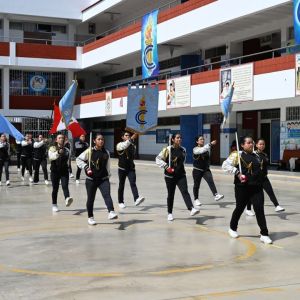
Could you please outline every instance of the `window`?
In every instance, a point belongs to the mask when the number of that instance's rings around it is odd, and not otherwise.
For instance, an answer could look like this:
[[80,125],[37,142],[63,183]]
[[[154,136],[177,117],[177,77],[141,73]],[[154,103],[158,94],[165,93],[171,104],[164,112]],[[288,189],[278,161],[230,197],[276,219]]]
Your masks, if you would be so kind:
[[20,22],[10,22],[9,24],[9,28],[12,30],[23,30],[23,24]]
[[223,118],[223,117],[222,113],[213,113],[211,114],[204,114],[203,121],[204,124],[217,124],[222,122]]
[[129,69],[131,70],[128,70],[117,73],[110,75],[109,75],[102,77],[102,84],[104,84],[120,80],[130,78],[134,77],[133,76],[133,69]]
[[57,32],[65,34],[67,30],[66,31],[66,26],[64,25],[52,25],[52,32]]
[[262,110],[261,113],[261,119],[280,119],[280,109],[275,109],[271,110]]
[[223,45],[221,46],[208,49],[205,50],[205,59],[213,58],[216,57],[221,56],[226,54],[226,45]]
[[289,121],[296,120],[300,120],[300,106],[296,107],[287,107],[286,110],[286,120]]

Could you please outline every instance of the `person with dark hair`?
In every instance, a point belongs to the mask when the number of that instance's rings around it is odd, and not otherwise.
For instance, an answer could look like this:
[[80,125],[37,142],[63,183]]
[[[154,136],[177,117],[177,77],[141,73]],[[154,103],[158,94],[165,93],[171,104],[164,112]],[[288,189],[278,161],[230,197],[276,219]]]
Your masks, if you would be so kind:
[[136,206],[140,205],[145,199],[144,197],[140,196],[136,184],[136,174],[134,161],[135,151],[136,153],[135,139],[137,136],[136,132],[132,136],[130,132],[125,131],[122,135],[122,142],[118,143],[116,147],[117,152],[119,156],[118,165],[119,186],[118,189],[118,200],[119,206],[122,210],[126,207],[124,201],[124,190],[126,178],[128,178],[133,196],[135,205]]
[[200,212],[200,209],[194,208],[188,189],[186,174],[184,165],[186,157],[186,149],[183,147],[181,145],[182,138],[180,133],[172,134],[171,145],[165,148],[160,152],[156,158],[156,164],[164,169],[165,180],[168,192],[167,202],[168,208],[168,215],[167,220],[172,221],[174,220],[172,212],[173,212],[173,207],[176,187],[177,185],[182,195],[187,208],[190,212],[190,216],[194,216]]
[[40,134],[37,141],[35,141],[33,146],[34,148],[33,158],[34,166],[34,181],[33,181],[36,185],[39,181],[39,171],[41,165],[42,167],[45,183],[47,186],[49,183],[48,179],[47,162],[47,139],[44,139],[43,135]]
[[[88,149],[89,145],[85,140],[85,136],[86,135],[82,134],[77,142],[75,142],[75,156],[76,158],[87,149]],[[80,179],[81,169],[78,167],[77,166],[76,179],[75,177],[77,185],[78,184],[80,183]]]
[[7,138],[5,134],[3,133],[1,134],[0,135],[0,185],[2,185],[2,181],[1,183],[2,178],[3,166],[5,170],[6,180],[6,185],[8,186],[10,185],[9,174],[10,153],[10,146],[7,140]]
[[224,195],[218,194],[213,178],[210,168],[210,155],[209,151],[211,150],[211,146],[216,145],[217,141],[213,141],[205,145],[204,137],[201,135],[196,138],[196,144],[197,146],[193,148],[193,173],[192,173],[194,181],[193,193],[194,195],[194,205],[201,206],[202,204],[199,199],[199,190],[202,178],[206,181],[214,197],[215,201],[218,201],[224,198]]
[[59,183],[61,182],[62,187],[65,199],[65,203],[67,207],[71,205],[73,201],[73,199],[70,195],[68,186],[69,182],[68,162],[70,154],[69,149],[64,146],[65,138],[64,134],[59,134],[56,138],[54,145],[50,147],[48,153],[51,164],[50,171],[51,169],[51,178],[53,190],[52,191],[52,212],[58,212],[57,199],[59,187]]
[[108,150],[104,148],[104,138],[102,134],[96,134],[94,141],[95,146],[93,148],[89,148],[77,157],[76,161],[77,165],[80,169],[84,169],[87,176],[86,180],[87,200],[86,204],[88,213],[88,225],[96,225],[93,212],[95,198],[98,187],[104,199],[108,212],[108,219],[117,219],[118,217],[114,210],[113,202],[111,196],[110,184],[109,180],[110,174],[110,155]]
[[[281,212],[285,210],[284,208],[280,206],[276,196],[273,190],[272,186],[268,177],[268,170],[269,160],[268,155],[264,152],[265,148],[265,141],[262,137],[257,140],[256,147],[256,151],[255,151],[260,158],[261,160],[261,168],[264,174],[264,179],[262,185],[264,190],[268,195],[270,199],[274,205],[276,213],[277,212]],[[251,203],[250,201],[247,205],[246,215],[247,214],[248,215],[247,211],[251,211],[252,213],[251,207]]]
[[22,166],[21,173],[21,178],[24,182],[24,177],[26,167],[30,175],[29,180],[30,183],[33,182],[32,173],[32,168],[33,148],[34,141],[31,133],[27,133],[25,136],[25,138],[21,143],[22,148],[21,157]]
[[[238,224],[240,218],[249,201],[252,203],[255,211],[258,225],[259,225],[261,234],[260,241],[266,244],[272,244],[272,241],[269,236],[264,210],[264,195],[262,186],[265,175],[261,167],[261,160],[257,153],[253,152],[254,144],[252,137],[247,136],[242,139],[241,145],[242,151],[238,152],[232,152],[228,158],[223,163],[222,167],[225,172],[235,175],[234,176],[236,207],[233,212],[228,233],[232,238],[236,238],[239,236],[237,232]],[[241,173],[239,170],[238,164],[240,163]],[[239,161],[240,156],[240,162]]]

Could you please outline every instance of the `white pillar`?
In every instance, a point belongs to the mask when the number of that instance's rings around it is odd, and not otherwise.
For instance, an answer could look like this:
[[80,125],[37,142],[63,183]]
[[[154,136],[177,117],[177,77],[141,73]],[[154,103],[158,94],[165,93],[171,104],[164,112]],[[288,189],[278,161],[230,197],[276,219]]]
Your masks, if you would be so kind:
[[[68,39],[71,43],[72,42],[75,40],[75,35],[76,31],[75,24],[71,23],[70,22],[67,26]],[[72,46],[77,46],[70,43],[69,45]]]
[[9,19],[5,17],[3,19],[3,31],[4,41],[9,41]]
[[7,115],[9,112],[9,69],[8,67],[4,67],[2,70],[2,106],[4,111],[4,115]]
[[73,79],[74,79],[74,72],[72,71],[67,71],[66,74],[66,90],[68,89],[71,84]]
[[281,47],[282,47],[286,46],[288,41],[288,37],[287,32],[288,34],[288,28],[284,25],[282,25],[281,30]]

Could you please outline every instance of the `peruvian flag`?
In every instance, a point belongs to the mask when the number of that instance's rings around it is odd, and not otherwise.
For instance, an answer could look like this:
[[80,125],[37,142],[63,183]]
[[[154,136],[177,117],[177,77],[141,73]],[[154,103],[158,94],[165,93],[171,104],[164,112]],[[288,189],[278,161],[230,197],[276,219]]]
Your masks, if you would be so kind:
[[69,124],[66,129],[65,124],[62,119],[61,113],[58,105],[56,104],[54,104],[54,114],[53,123],[52,127],[49,132],[51,134],[53,134],[59,131],[66,130],[70,130],[73,138],[78,137],[83,134],[86,135],[86,133],[84,129],[80,126],[77,120],[73,117],[71,119]]

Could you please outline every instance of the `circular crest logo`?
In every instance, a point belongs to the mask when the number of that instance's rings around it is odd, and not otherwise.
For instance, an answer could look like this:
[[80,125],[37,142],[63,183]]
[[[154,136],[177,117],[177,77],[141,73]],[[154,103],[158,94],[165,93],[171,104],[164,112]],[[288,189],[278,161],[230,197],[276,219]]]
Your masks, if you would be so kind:
[[37,92],[41,92],[45,90],[46,86],[46,81],[45,77],[44,77],[40,75],[35,75],[31,77],[30,82],[30,87],[33,91]]

